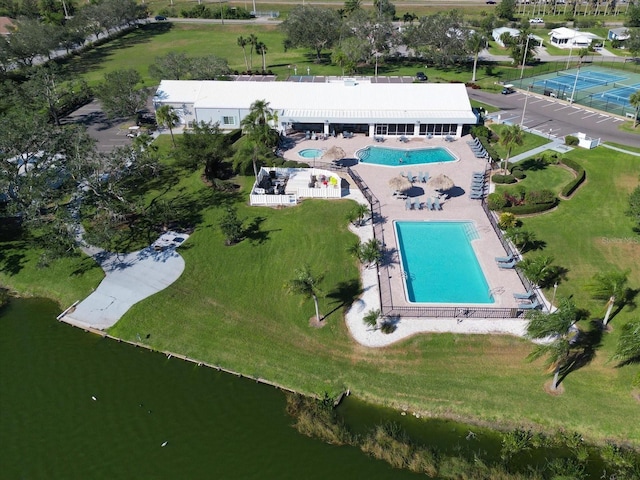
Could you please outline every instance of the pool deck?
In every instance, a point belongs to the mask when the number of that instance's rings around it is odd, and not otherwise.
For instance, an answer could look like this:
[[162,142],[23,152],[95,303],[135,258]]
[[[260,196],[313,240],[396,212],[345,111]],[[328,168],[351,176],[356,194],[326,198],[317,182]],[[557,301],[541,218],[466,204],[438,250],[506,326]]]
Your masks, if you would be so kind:
[[[354,159],[356,151],[369,145],[380,145],[397,148],[445,147],[458,157],[459,161],[407,167],[403,166],[390,167],[358,163],[351,167],[364,181],[380,202],[382,216],[386,220],[383,230],[385,246],[390,255],[389,273],[392,298],[395,306],[416,306],[406,300],[399,255],[392,221],[472,221],[475,225],[480,238],[471,242],[495,300],[494,304],[483,304],[478,306],[502,308],[516,308],[517,304],[512,293],[524,293],[525,289],[515,271],[500,269],[495,261],[495,256],[504,256],[505,252],[478,201],[470,199],[468,194],[473,172],[483,170],[487,166],[484,160],[476,158],[466,142],[470,136],[448,143],[443,138],[413,139],[405,143],[390,138],[381,144],[364,135],[357,135],[352,138],[344,139],[340,137],[326,140],[300,140],[293,149],[286,151],[285,158],[301,161],[296,151],[307,148],[327,148],[337,145],[345,151],[347,159]],[[452,191],[452,196],[443,203],[441,211],[419,210],[406,210],[405,201],[396,197],[388,184],[391,177],[411,171],[414,176],[421,172],[427,172],[431,178],[443,173],[453,180],[456,186]],[[350,329],[356,340],[371,346],[383,346],[419,331],[448,331],[472,333],[485,333],[496,332],[520,335],[524,332],[524,320],[509,319],[499,320],[468,319],[461,323],[459,319],[439,319],[434,323],[424,319],[419,320],[422,327],[406,329],[398,328],[397,334],[386,335],[382,338],[372,339],[373,332],[354,332],[355,323],[351,321]],[[366,292],[361,301],[353,308],[359,312],[360,317],[370,309],[380,307],[369,292],[373,286],[377,291],[377,282],[370,286],[364,277],[376,270],[363,271],[363,282]],[[416,182],[409,192],[410,197],[419,196],[425,198],[433,195],[433,191],[425,184]],[[363,231],[373,229],[361,227],[357,233],[365,240],[373,234]],[[342,175],[350,184],[350,189],[358,190],[346,173]],[[327,163],[318,158],[315,165],[320,168]],[[421,304],[429,306],[437,306],[437,304]],[[364,297],[370,297],[367,302]]]

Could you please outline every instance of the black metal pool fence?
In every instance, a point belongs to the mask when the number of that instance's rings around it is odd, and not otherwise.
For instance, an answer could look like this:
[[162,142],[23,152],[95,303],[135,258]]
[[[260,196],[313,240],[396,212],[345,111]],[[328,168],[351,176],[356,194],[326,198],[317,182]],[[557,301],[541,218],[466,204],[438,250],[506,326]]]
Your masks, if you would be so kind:
[[[574,83],[562,81],[555,81],[551,74],[555,73],[557,77],[564,77],[575,78],[575,72],[578,66],[577,59],[573,62],[547,62],[525,68],[523,72],[519,69],[504,77],[503,83],[511,84],[520,89],[564,100],[613,114],[631,118],[635,116],[636,110],[628,101],[629,95],[640,89],[640,63],[635,59],[624,59],[624,61],[612,61],[603,57],[592,56],[580,63],[580,71],[585,73],[584,77],[578,76],[578,80],[585,80],[591,84],[585,88],[578,88],[573,92]],[[604,68],[614,77],[624,74],[624,79],[619,81],[599,80],[588,75],[591,67],[597,67],[600,73]]]
[[[377,265],[377,272],[379,293],[381,309],[381,315],[388,318],[401,317],[455,318],[461,321],[465,319],[507,319],[524,318],[525,311],[517,308],[502,308],[469,306],[461,305],[448,307],[419,305],[414,306],[394,305],[391,281],[394,273],[401,274],[398,270],[391,268],[391,263],[384,239],[384,228],[387,219],[382,216],[380,203],[361,177],[349,167],[346,171],[350,177],[369,203],[374,236],[383,249],[383,261]],[[480,202],[483,209],[487,215],[492,226],[507,254],[516,254],[511,245],[504,237],[484,199]],[[515,269],[526,290],[533,290],[531,283],[519,270]]]

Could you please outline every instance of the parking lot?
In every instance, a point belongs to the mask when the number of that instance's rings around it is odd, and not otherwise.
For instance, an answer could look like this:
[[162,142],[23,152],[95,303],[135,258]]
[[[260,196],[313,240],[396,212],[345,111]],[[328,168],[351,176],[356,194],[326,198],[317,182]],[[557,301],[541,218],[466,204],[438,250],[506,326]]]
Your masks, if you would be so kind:
[[129,132],[128,127],[133,125],[133,121],[109,120],[102,110],[99,101],[95,100],[90,103],[80,108],[64,119],[64,123],[77,123],[85,125],[89,134],[97,140],[96,148],[99,152],[108,153],[117,147],[131,144],[131,138],[126,136]]

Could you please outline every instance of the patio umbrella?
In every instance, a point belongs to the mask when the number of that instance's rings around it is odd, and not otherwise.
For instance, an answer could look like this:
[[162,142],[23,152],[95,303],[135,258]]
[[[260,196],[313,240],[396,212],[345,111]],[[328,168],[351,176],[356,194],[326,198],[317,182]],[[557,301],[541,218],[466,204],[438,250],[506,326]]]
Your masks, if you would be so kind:
[[337,161],[343,159],[346,155],[344,150],[337,146],[332,146],[322,155],[321,159],[325,161]]
[[427,185],[435,190],[448,190],[454,187],[455,184],[452,179],[447,176],[443,174],[440,174],[428,180]]
[[412,187],[412,183],[405,177],[401,176],[392,177],[389,181],[389,186],[396,191],[400,192],[408,190]]

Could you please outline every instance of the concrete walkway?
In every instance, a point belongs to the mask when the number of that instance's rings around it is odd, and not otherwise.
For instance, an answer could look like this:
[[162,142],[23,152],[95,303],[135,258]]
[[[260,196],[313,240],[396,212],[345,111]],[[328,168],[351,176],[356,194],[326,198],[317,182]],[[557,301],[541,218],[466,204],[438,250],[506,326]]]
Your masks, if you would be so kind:
[[95,291],[59,320],[84,328],[88,327],[103,330],[111,327],[136,303],[166,288],[178,279],[186,267],[183,259],[175,250],[189,237],[184,233],[167,232],[150,246],[142,250],[127,254],[110,253],[96,247],[88,246],[83,247],[83,251],[92,257],[105,271],[105,277]]

